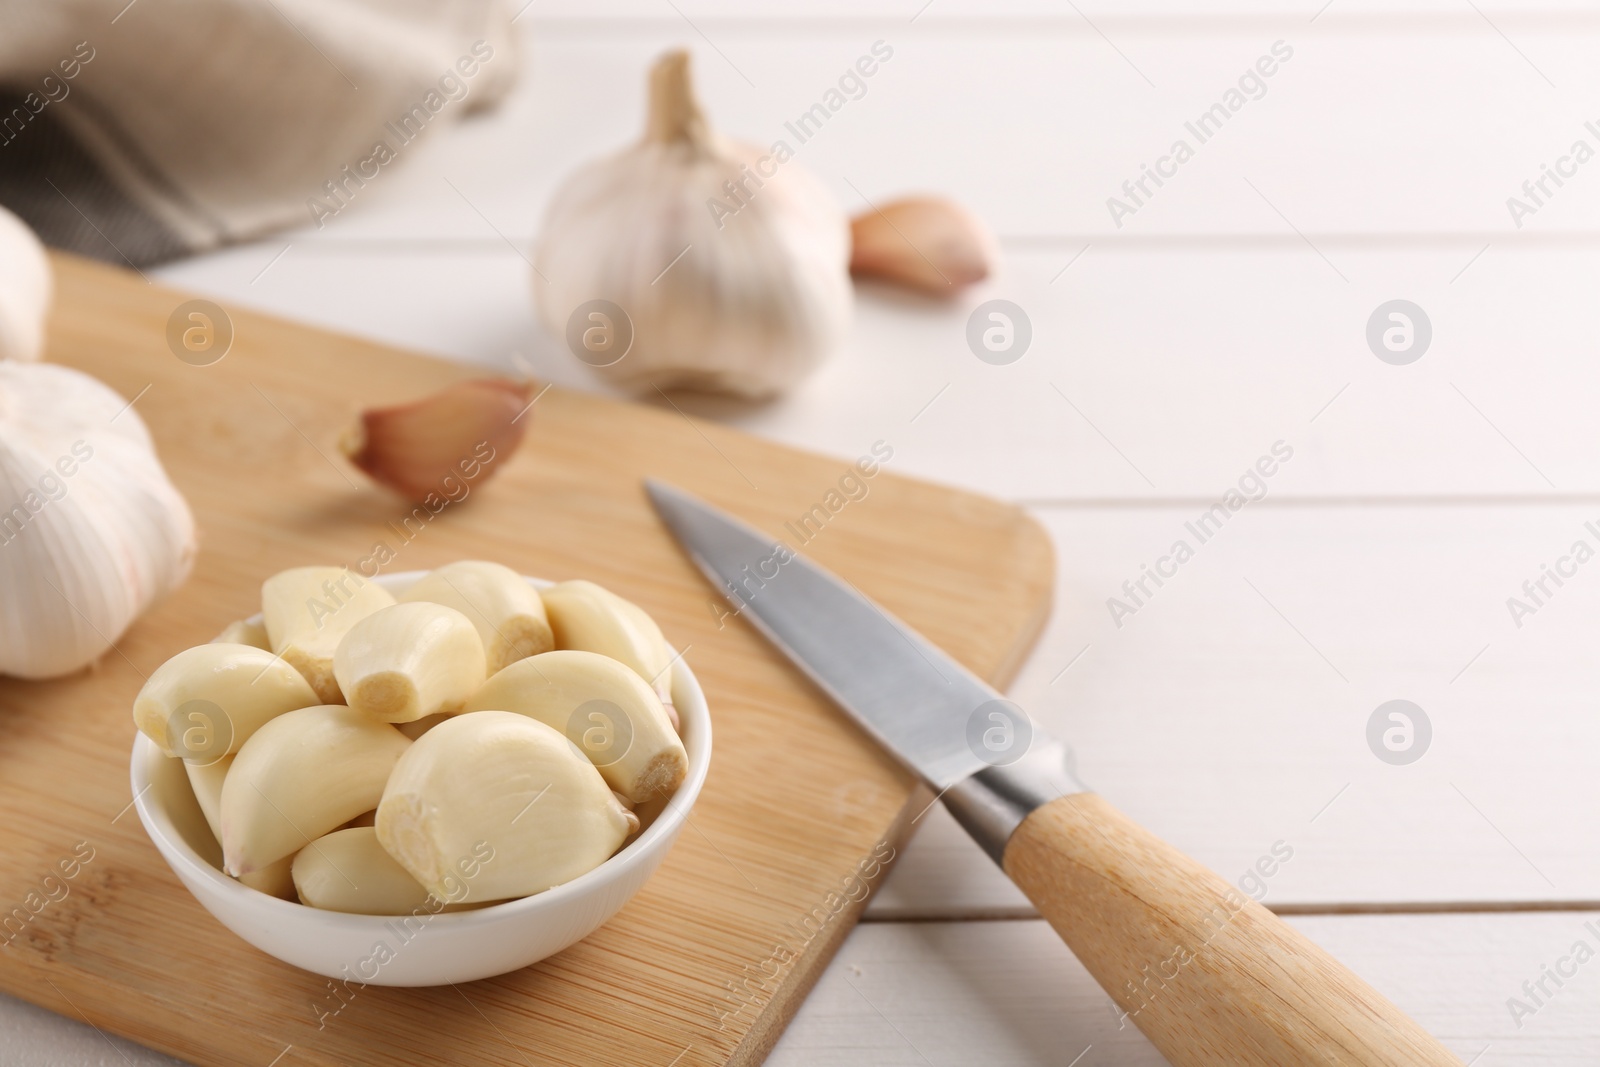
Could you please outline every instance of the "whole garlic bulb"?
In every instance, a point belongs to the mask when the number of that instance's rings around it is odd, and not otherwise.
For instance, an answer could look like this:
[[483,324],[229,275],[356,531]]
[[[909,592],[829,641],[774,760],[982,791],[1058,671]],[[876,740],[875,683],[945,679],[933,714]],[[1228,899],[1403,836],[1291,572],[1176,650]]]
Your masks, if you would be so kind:
[[[800,382],[841,340],[849,324],[853,295],[849,276],[850,232],[848,220],[826,189],[790,159],[793,150],[781,141],[768,150],[727,140],[709,131],[691,91],[688,53],[679,51],[662,56],[652,71],[647,131],[641,143],[579,169],[552,198],[536,253],[535,297],[541,319],[548,330],[572,344],[585,335],[584,304],[601,299],[621,307],[631,324],[631,346],[613,363],[579,354],[618,385],[692,388],[762,399]],[[628,327],[595,319],[607,329]]]
[[27,225],[5,208],[0,207],[0,359],[37,360],[43,347],[45,314],[50,302],[53,285],[51,268],[42,245]]
[[50,678],[76,671],[105,653],[135,618],[186,578],[195,549],[195,527],[189,508],[163,471],[143,422],[123,397],[89,375],[55,364],[0,362],[0,674],[29,678]]

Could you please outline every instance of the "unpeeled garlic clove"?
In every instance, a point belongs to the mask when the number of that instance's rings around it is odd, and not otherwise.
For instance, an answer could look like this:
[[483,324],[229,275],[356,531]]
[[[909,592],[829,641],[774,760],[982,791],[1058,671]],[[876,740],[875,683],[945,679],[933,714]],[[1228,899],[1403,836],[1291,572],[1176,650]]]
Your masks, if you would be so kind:
[[557,648],[594,652],[618,660],[631,668],[653,687],[664,705],[669,705],[669,717],[675,717],[671,704],[673,654],[654,619],[634,603],[593,582],[572,579],[540,590]]
[[333,670],[334,655],[341,640],[358,622],[375,612],[396,602],[393,596],[376,583],[365,580],[344,567],[312,566],[286,570],[267,579],[262,586],[263,616],[272,651],[300,672],[310,683],[321,703],[339,703],[344,701]]
[[236,751],[265,723],[286,712],[316,704],[319,697],[305,677],[291,665],[267,650],[239,644],[211,643],[181,651],[159,667],[144,684],[133,704],[133,723],[167,755],[204,763]]
[[420,504],[459,499],[463,485],[481,482],[515,452],[525,432],[533,385],[496,378],[460,382],[428,397],[407,404],[364,410],[359,422],[341,438],[340,447],[349,460],[375,480]]
[[445,721],[419,739],[395,766],[378,808],[376,834],[383,847],[422,886],[441,899],[465,899],[477,902],[526,896],[572,880],[607,860],[637,826],[637,818],[619,803],[598,772],[559,732],[527,716],[497,710],[468,713]]
[[387,606],[358,621],[340,641],[334,656],[334,676],[349,705],[388,723],[411,722],[430,715],[456,713],[486,678],[484,647],[477,630],[466,616],[455,609],[425,600]]
[[884,204],[851,220],[852,248],[850,268],[853,275],[875,277],[938,296],[948,296],[991,275],[999,255],[996,243],[982,223],[966,209],[950,201],[934,197],[911,197]]
[[425,601],[446,606],[464,614],[477,629],[487,656],[487,672],[490,676],[516,660],[551,650],[554,646],[552,629],[539,593],[522,576],[503,564],[469,560],[447,564],[427,574],[398,596],[401,602]]
[[371,825],[333,831],[302,848],[294,858],[292,868],[293,888],[301,904],[339,912],[378,915],[404,915],[427,908],[430,894],[381,846],[375,829]]
[[240,749],[224,780],[219,808],[225,872],[238,877],[265,868],[378,805],[390,773],[411,742],[391,726],[346,705],[322,705],[284,713],[263,726]]
[[[597,767],[609,786],[636,804],[675,790],[687,774],[687,753],[657,695],[634,670],[607,656],[585,651],[557,650],[515,662],[487,681],[466,703],[466,711],[503,710],[529,716],[563,733]],[[423,736],[422,741],[450,724],[445,723]]]

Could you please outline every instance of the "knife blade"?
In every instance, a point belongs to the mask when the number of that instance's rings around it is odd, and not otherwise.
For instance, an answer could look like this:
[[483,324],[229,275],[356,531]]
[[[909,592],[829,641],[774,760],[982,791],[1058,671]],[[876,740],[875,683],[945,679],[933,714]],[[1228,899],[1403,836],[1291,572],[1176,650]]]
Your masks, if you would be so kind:
[[728,598],[733,614],[749,622],[879,743],[932,787],[959,822],[1024,892],[1124,1013],[1175,1066],[1296,1067],[1316,1063],[1346,1063],[1382,1067],[1460,1067],[1461,1061],[1385,998],[1312,942],[1208,869],[1145,830],[1082,785],[1071,768],[1070,751],[969,670],[852,586],[789,547],[674,487],[647,479],[645,488],[657,513],[696,567]]
[[[1000,722],[1015,706],[925,638],[877,606],[852,585],[777,542],[674,489],[658,483],[646,483],[654,506],[690,557],[745,618],[785,654],[863,728],[932,787],[940,792],[1003,758],[1031,734],[1031,722]],[[972,727],[978,727],[979,745],[970,744]],[[993,747],[982,747],[985,731]]]

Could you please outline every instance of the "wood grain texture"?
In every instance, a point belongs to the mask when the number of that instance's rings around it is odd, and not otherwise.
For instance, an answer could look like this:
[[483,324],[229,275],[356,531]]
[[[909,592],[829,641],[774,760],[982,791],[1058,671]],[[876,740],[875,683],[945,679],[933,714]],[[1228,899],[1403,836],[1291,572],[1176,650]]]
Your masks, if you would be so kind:
[[[537,402],[523,449],[487,484],[401,535],[406,508],[341,463],[333,442],[360,406],[408,399],[467,375],[461,368],[232,309],[234,348],[216,365],[194,368],[173,357],[164,338],[168,317],[184,298],[121,272],[60,256],[49,358],[91,372],[136,402],[173,477],[198,514],[202,552],[188,584],[129,631],[93,671],[49,683],[0,682],[0,711],[9,735],[0,755],[0,903],[10,912],[82,841],[94,850],[58,901],[46,905],[0,948],[0,989],[197,1063],[267,1064],[292,1045],[292,1063],[545,1064],[757,1063],[862,906],[845,892],[880,842],[897,843],[913,783],[739,621],[720,621],[708,588],[658,527],[638,485],[644,475],[681,485],[775,533],[834,488],[846,464],[795,452],[677,414],[553,390]],[[324,980],[282,965],[235,939],[197,905],[166,868],[129,809],[130,699],[156,665],[255,608],[261,578],[283,567],[312,562],[359,564],[379,541],[395,553],[386,570],[429,568],[460,557],[489,557],[540,577],[595,579],[640,602],[686,654],[706,688],[718,728],[714,767],[688,829],[654,880],[614,921],[580,944],[534,968],[457,989],[361,989],[319,1029],[317,1012],[338,1006]],[[1047,616],[1052,566],[1049,542],[1018,508],[881,473],[803,549],[844,574],[979,673],[1000,682],[1018,663]]]
[[1203,1067],[1221,1062],[1237,1067],[1285,1067],[1316,1064],[1358,1064],[1364,1067],[1460,1067],[1460,1061],[1400,1010],[1319,947],[1211,871],[1136,825],[1095,793],[1064,796],[1033,812],[1014,833],[1006,850],[1004,868],[1066,942],[1083,965],[1175,1067]]

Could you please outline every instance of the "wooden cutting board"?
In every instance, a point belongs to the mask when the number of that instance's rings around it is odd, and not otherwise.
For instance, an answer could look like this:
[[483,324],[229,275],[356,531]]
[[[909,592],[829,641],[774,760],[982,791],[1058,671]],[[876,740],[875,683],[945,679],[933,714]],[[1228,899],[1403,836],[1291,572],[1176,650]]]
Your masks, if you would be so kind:
[[[200,557],[187,585],[132,628],[90,673],[47,683],[0,681],[0,913],[55,895],[0,951],[0,989],[199,1064],[549,1064],[629,1067],[760,1062],[862,909],[855,879],[902,839],[928,797],[740,620],[718,620],[717,600],[657,524],[639,486],[645,475],[677,484],[793,543],[785,527],[837,489],[848,462],[793,451],[659,406],[628,405],[552,388],[536,404],[523,448],[497,475],[403,539],[398,529],[410,509],[345,465],[334,443],[359,406],[410,399],[471,374],[467,368],[229,308],[236,337],[226,357],[209,367],[182,363],[167,346],[168,318],[185,297],[111,268],[60,255],[48,359],[89,371],[136,403],[174,480],[190,501],[200,526]],[[550,579],[592,578],[643,604],[696,670],[712,707],[716,733],[712,771],[689,826],[652,882],[610,923],[577,946],[525,971],[456,988],[362,990],[319,1029],[319,1016],[337,1006],[326,980],[280,963],[232,936],[189,896],[148,841],[129,803],[130,704],[143,679],[168,657],[255,610],[262,577],[304,563],[358,564],[381,541],[395,551],[391,571],[480,556]],[[1004,684],[1048,615],[1053,560],[1045,534],[1015,506],[896,476],[891,458],[862,499],[847,502],[803,550],[849,579],[987,679]],[[76,850],[93,853],[70,880],[44,881]],[[880,435],[890,448],[905,426],[887,419]]]

